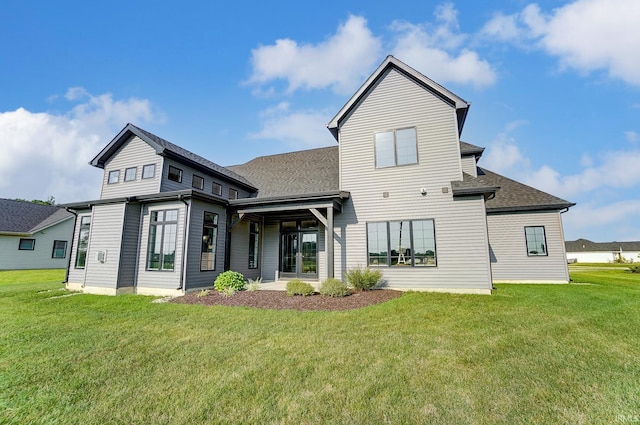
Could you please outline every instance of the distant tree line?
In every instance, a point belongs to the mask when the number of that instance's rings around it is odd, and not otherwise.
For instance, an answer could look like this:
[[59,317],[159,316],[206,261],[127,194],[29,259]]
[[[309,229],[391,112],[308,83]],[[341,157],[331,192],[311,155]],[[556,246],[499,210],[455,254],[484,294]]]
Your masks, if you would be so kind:
[[55,205],[55,198],[54,196],[50,196],[45,200],[38,200],[40,199],[29,200],[18,198],[14,199],[17,201],[30,202],[35,204],[48,205]]

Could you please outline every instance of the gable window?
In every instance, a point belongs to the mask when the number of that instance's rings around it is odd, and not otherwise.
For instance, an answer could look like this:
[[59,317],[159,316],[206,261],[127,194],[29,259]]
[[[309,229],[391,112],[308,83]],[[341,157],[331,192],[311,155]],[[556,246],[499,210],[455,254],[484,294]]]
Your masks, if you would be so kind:
[[21,238],[19,241],[19,250],[34,250],[35,246],[35,239],[25,239]]
[[133,167],[129,168],[126,168],[125,171],[124,181],[134,181],[136,180],[137,172],[137,167]]
[[249,256],[248,269],[254,269],[258,268],[259,229],[259,224],[256,222],[250,222],[249,231]]
[[76,257],[75,268],[85,268],[88,245],[89,235],[91,220],[91,216],[82,216],[80,220],[80,225]]
[[168,171],[168,179],[172,181],[174,181],[180,183],[182,182],[182,170],[176,167],[170,165]]
[[238,199],[238,191],[235,189],[230,188],[229,191],[229,199]]
[[192,180],[192,187],[198,189],[203,190],[204,188],[204,180],[202,177],[195,175],[193,175]]
[[108,177],[108,184],[114,184],[119,182],[119,177],[120,171],[118,170],[113,170],[109,172]]
[[376,168],[384,168],[402,165],[415,164],[418,162],[417,157],[416,128],[406,128],[385,132],[375,133],[375,158]]
[[66,257],[66,255],[67,241],[59,240],[54,240],[52,254],[52,258],[58,258],[62,259]]
[[544,256],[548,255],[546,241],[545,230],[544,226],[529,226],[525,228],[525,233],[527,252],[527,256]]
[[174,270],[176,248],[177,228],[178,210],[168,210],[152,211],[150,221],[147,262],[147,270],[165,270],[170,271]]
[[401,267],[405,266],[420,267],[436,265],[436,252],[434,222],[431,218],[427,220],[414,220],[367,223],[368,266],[394,266]]
[[212,194],[221,196],[220,195],[222,194],[222,185],[218,183],[214,182],[212,184]]
[[155,175],[155,164],[147,164],[149,165],[144,165],[142,171],[142,179],[153,178]]
[[218,214],[210,212],[204,212],[201,254],[201,262],[200,269],[201,271],[214,270],[216,265],[215,259],[216,255],[217,231],[218,223]]

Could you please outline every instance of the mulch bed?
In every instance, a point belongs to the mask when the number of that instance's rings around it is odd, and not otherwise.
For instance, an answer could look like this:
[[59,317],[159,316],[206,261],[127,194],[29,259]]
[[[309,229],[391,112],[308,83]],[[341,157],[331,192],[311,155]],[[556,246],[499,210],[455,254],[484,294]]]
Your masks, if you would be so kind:
[[186,304],[239,306],[268,309],[280,309],[305,311],[318,310],[331,311],[355,309],[384,302],[399,297],[403,292],[385,289],[384,290],[354,291],[349,295],[344,297],[330,297],[317,294],[306,296],[288,296],[285,291],[264,290],[254,291],[242,291],[227,297],[214,290],[209,291],[208,295],[198,296],[198,292],[175,298],[169,302]]

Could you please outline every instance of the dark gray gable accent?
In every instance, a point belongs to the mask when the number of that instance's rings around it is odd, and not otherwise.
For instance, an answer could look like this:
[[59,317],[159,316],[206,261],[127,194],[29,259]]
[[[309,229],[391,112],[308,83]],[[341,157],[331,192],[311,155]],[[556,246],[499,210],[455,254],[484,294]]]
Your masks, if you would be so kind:
[[484,195],[488,200],[490,196],[495,194],[501,187],[483,182],[482,179],[474,177],[466,173],[463,173],[463,181],[452,181],[451,184],[453,195],[458,196],[478,195],[480,194]]
[[250,182],[243,177],[228,169],[212,162],[179,146],[172,143],[134,125],[129,123],[116,136],[97,156],[90,161],[90,164],[99,168],[103,168],[107,160],[132,136],[137,136],[155,149],[157,154],[168,157],[189,166],[209,174],[216,175],[226,180],[229,180],[254,192],[257,188]]
[[565,248],[567,252],[600,252],[604,251],[608,252],[631,251],[640,251],[640,241],[616,242],[594,242],[584,239],[579,239],[574,241],[565,241]]
[[11,233],[29,234],[35,231],[44,229],[72,217],[71,214],[56,206],[37,204],[25,201],[20,201],[8,199],[0,199],[0,232]]
[[336,140],[338,140],[338,129],[343,119],[349,115],[352,110],[358,106],[361,101],[375,85],[379,79],[385,75],[389,69],[395,69],[406,77],[425,89],[431,92],[442,99],[456,109],[458,120],[458,132],[461,133],[470,103],[466,101],[396,58],[389,55],[379,66],[373,73],[347,102],[327,125],[328,128]]
[[478,180],[490,186],[496,186],[500,188],[496,193],[495,197],[486,202],[486,207],[487,213],[541,210],[560,210],[574,206],[575,204],[534,188],[485,169],[478,167]]
[[229,205],[228,201],[217,196],[210,195],[198,190],[187,189],[177,191],[161,192],[153,194],[124,197],[101,199],[62,204],[63,207],[76,211],[89,209],[93,206],[98,205],[103,205],[123,203],[148,203],[191,199],[191,198],[200,200],[225,207]]
[[485,148],[481,147],[462,141],[460,141],[460,146],[461,156],[470,156],[472,155],[476,157],[476,159],[479,159],[482,155],[485,149]]

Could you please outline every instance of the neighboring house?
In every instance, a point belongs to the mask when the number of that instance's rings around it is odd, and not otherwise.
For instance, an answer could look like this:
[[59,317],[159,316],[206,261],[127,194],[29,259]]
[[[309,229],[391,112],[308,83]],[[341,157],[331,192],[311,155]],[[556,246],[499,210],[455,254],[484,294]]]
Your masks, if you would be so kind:
[[391,288],[490,294],[493,282],[568,282],[561,216],[573,204],[476,166],[484,149],[459,140],[470,104],[390,55],[329,123],[328,129],[338,142],[338,146],[260,157],[241,165],[222,167],[129,123],[90,163],[105,170],[100,199],[66,205],[78,214],[67,287],[87,292],[115,294],[128,292],[175,295],[211,285],[220,272],[230,269],[243,273],[246,277],[280,281],[297,277],[314,282],[333,277],[343,278],[349,268],[373,266],[383,271],[385,284]]
[[68,267],[69,247],[73,233],[74,219],[72,214],[59,207],[9,199],[0,199],[0,270],[19,269],[45,269],[54,268],[63,269]]
[[640,241],[624,242],[594,242],[584,239],[579,239],[575,241],[566,241],[565,246],[567,254],[567,261],[573,263],[573,262],[584,263],[610,263],[622,261],[626,262],[640,262]]

